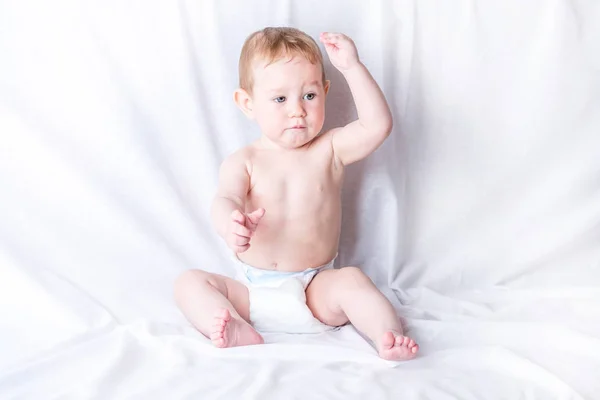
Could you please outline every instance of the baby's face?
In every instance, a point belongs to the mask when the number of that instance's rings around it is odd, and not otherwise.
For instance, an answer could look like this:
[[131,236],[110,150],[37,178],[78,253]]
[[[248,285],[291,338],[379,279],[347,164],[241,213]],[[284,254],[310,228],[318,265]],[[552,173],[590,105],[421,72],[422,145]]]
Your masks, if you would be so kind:
[[324,87],[322,80],[322,73],[320,64],[312,64],[301,56],[282,58],[268,65],[266,61],[260,61],[256,62],[253,69],[254,77],[254,84],[252,96],[253,111],[254,117],[259,125],[263,134],[274,143],[285,148],[299,148],[314,139],[322,129],[325,116],[325,98],[328,87]]

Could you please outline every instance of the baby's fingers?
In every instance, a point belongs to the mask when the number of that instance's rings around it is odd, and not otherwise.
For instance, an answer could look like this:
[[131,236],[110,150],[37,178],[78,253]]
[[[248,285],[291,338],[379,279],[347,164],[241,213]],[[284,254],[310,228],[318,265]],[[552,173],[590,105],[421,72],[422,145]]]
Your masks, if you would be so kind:
[[244,237],[251,238],[252,234],[251,230],[245,226],[238,223],[235,223],[232,229],[232,232],[237,235]]
[[325,32],[320,35],[320,40],[324,42],[333,43],[337,43],[342,41],[347,38],[346,36],[340,33],[333,33]]
[[227,243],[228,247],[232,249],[234,252],[239,253],[246,251],[250,246],[248,238],[243,237],[235,235],[232,235],[228,238]]
[[247,215],[247,216],[249,220],[254,226],[254,228],[265,214],[265,209],[263,208],[259,208],[251,213]]
[[247,244],[243,246],[232,245],[228,246],[236,253],[242,253],[246,251],[247,251],[250,246],[251,245]]
[[238,210],[234,210],[231,215],[232,220],[239,223],[243,225],[245,222],[245,216]]
[[244,246],[248,244],[249,244],[250,239],[247,237],[236,235],[234,233],[230,239],[230,244],[236,246]]

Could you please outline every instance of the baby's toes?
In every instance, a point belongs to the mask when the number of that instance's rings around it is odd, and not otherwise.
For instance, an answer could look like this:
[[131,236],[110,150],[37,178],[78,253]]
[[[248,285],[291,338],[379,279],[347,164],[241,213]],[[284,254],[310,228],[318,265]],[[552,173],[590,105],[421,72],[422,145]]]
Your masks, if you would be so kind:
[[224,332],[225,328],[225,324],[221,322],[217,321],[213,326],[212,332],[220,332],[221,334]]
[[219,327],[222,328],[225,326],[226,322],[226,321],[221,318],[215,317],[214,320],[213,324],[213,328]]
[[231,319],[231,315],[228,309],[224,308],[216,311],[214,315],[215,315],[215,319],[220,319],[224,321],[225,322],[229,321]]
[[403,336],[401,335],[397,335],[399,336],[395,336],[395,341],[394,346],[398,347],[403,345]]
[[382,339],[381,343],[381,347],[387,349],[392,348],[395,344],[395,338],[393,333],[391,332],[385,332]]
[[403,336],[402,339],[401,345],[405,347],[408,347],[409,344],[411,339],[409,337]]
[[225,347],[226,343],[226,340],[222,331],[218,331],[211,333],[210,337],[213,344],[217,347],[222,348],[220,347]]

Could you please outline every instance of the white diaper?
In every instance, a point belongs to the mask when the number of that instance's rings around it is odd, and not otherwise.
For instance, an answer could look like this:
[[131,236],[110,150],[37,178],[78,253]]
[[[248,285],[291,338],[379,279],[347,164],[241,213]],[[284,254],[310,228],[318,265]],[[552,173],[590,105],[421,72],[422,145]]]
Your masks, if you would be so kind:
[[306,304],[305,290],[316,274],[322,271],[333,268],[334,260],[318,268],[310,268],[300,272],[285,272],[259,269],[244,263],[234,255],[237,272],[236,279],[246,285],[249,291],[250,322],[259,332],[296,333],[316,333],[334,329],[322,323],[315,318]]

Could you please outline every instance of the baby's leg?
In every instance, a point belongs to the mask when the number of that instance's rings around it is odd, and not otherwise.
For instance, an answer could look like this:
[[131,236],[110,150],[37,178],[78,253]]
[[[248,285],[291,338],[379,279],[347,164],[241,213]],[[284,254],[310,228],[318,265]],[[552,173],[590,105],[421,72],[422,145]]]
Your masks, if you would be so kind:
[[374,343],[381,357],[390,360],[405,360],[413,358],[418,350],[418,345],[411,338],[404,336],[400,320],[388,299],[379,291],[368,277],[359,269],[355,267],[347,267],[337,270],[329,270],[319,273],[313,280],[306,291],[307,297],[307,304],[317,319],[328,325],[339,326],[349,321],[360,331],[370,338]]
[[175,299],[178,306],[190,323],[211,340],[216,347],[228,347],[257,344],[263,343],[263,339],[249,323],[249,298],[247,288],[242,284],[227,277],[198,270],[188,270],[180,275],[175,283]]

